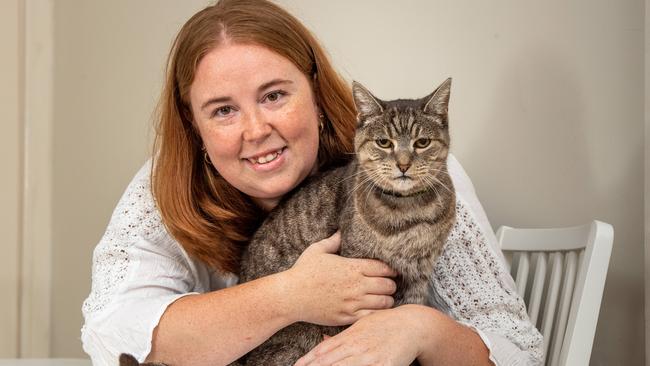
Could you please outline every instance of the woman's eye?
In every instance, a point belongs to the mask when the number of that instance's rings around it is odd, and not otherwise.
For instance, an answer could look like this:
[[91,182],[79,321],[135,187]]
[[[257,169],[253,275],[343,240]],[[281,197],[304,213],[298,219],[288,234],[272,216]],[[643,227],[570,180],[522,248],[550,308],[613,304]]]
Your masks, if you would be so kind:
[[374,141],[377,143],[375,144],[381,148],[390,148],[392,147],[392,143],[390,140],[386,139],[378,139]]
[[270,102],[275,102],[279,100],[285,93],[281,91],[274,91],[266,95],[265,100],[269,101]]
[[416,140],[414,144],[414,147],[417,148],[425,148],[430,145],[431,140],[427,138],[421,138],[417,140]]
[[232,112],[233,108],[229,106],[224,106],[216,109],[213,113],[213,117],[217,117],[216,116],[220,117],[224,117],[228,115]]

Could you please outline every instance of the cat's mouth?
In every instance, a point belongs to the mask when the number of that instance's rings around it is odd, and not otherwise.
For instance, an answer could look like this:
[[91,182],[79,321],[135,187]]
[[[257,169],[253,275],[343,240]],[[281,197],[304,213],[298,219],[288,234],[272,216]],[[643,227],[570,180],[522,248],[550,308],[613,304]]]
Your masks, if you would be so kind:
[[407,193],[415,188],[416,183],[413,177],[405,174],[403,174],[393,178],[391,186],[393,190],[399,191],[403,193]]
[[413,197],[426,193],[426,190],[416,191],[402,191],[388,190],[380,189],[381,194],[388,196],[396,197],[400,198]]
[[402,174],[404,175],[399,176],[393,179],[400,181],[406,181],[413,180],[413,178],[409,176]]

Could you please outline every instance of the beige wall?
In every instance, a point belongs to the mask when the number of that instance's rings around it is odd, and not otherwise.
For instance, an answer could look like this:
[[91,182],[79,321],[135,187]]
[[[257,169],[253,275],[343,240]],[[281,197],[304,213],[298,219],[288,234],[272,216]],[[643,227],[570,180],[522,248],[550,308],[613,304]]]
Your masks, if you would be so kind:
[[[648,100],[650,97],[650,6],[650,0],[645,0],[645,91],[644,95],[645,113],[645,159],[644,163],[645,171],[645,187],[644,191],[645,211],[645,349],[650,351],[650,167],[650,104]],[[645,365],[650,366],[650,357],[646,356]]]
[[0,1],[0,49],[4,50],[3,57],[0,57],[0,164],[3,174],[0,180],[0,225],[2,256],[0,256],[0,292],[5,300],[0,302],[0,358],[18,356],[19,281],[19,248],[21,228],[22,162],[22,129],[21,114],[22,94],[21,65],[23,60],[20,29],[22,25],[19,1]]
[[55,29],[53,164],[53,247],[52,355],[58,357],[82,355],[79,339],[82,322],[81,305],[90,288],[90,271],[92,250],[101,237],[114,207],[131,177],[144,161],[150,150],[151,130],[151,117],[160,89],[165,59],[173,37],[185,20],[206,2],[197,0],[193,4],[173,0],[113,1],[56,0],[54,9]]
[[[402,1],[397,10],[395,1],[350,1],[281,0],[306,22],[324,43],[346,78],[359,80],[382,98],[424,96],[447,76],[454,76],[451,112],[453,149],[473,179],[493,225],[532,226],[561,226],[578,224],[596,218],[613,224],[617,234],[594,348],[593,365],[640,365],[644,360],[643,295],[643,148],[644,144],[643,55],[644,10],[642,1],[521,2],[513,0],[494,2]],[[126,184],[149,152],[151,114],[160,86],[164,59],[174,32],[205,1],[98,1],[64,0],[55,2],[53,173],[52,352],[53,356],[79,356],[80,304],[90,289],[90,257]]]

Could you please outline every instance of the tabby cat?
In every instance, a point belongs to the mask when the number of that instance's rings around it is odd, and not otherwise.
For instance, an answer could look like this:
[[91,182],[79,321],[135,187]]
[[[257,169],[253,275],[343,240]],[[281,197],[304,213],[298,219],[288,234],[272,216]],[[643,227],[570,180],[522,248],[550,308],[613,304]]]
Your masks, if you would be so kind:
[[[430,285],[434,267],[455,220],[455,194],[446,164],[449,149],[448,106],[452,79],[447,79],[430,95],[422,99],[385,101],[378,99],[357,82],[353,83],[353,96],[359,113],[355,138],[355,158],[345,166],[310,177],[275,208],[254,235],[242,257],[240,283],[289,269],[308,245],[330,236],[337,230],[341,230],[340,254],[347,257],[370,258],[381,260],[397,271],[395,299],[395,306],[410,303],[431,305]],[[291,365],[322,341],[324,335],[333,336],[345,327],[330,327],[300,322],[282,329],[264,343],[230,366],[284,366]],[[138,364],[128,364],[125,356],[123,366]]]

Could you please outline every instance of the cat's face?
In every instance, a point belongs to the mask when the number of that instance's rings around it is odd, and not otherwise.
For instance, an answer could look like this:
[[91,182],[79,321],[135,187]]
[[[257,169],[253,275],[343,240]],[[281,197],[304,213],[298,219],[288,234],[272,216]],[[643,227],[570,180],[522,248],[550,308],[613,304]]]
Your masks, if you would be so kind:
[[437,180],[437,176],[445,164],[449,150],[448,107],[451,79],[447,79],[430,96],[417,100],[380,101],[358,83],[354,83],[353,92],[356,105],[359,112],[357,132],[355,138],[355,148],[360,168],[365,171],[368,180],[377,187],[385,191],[402,195],[411,195],[431,188]]

